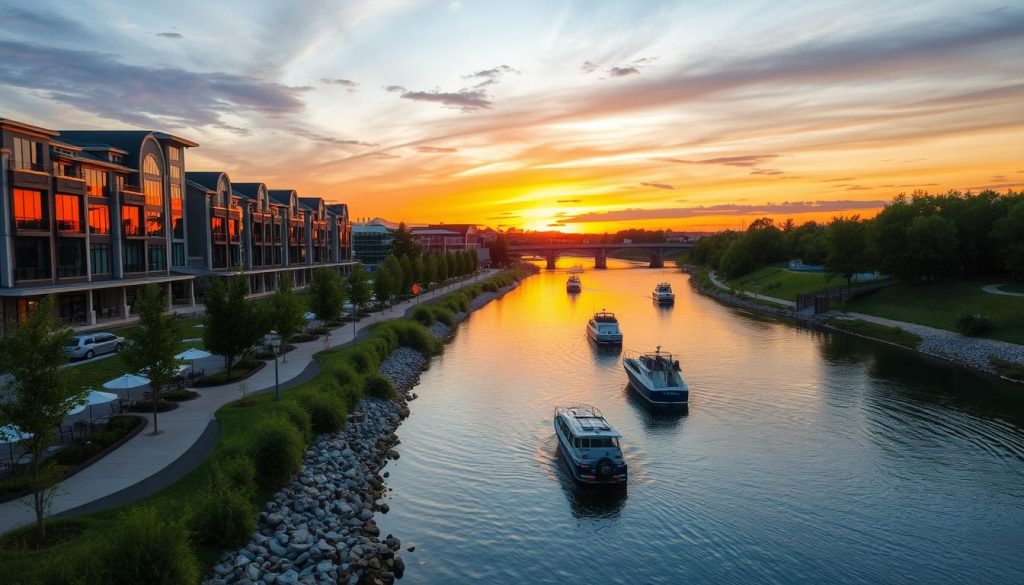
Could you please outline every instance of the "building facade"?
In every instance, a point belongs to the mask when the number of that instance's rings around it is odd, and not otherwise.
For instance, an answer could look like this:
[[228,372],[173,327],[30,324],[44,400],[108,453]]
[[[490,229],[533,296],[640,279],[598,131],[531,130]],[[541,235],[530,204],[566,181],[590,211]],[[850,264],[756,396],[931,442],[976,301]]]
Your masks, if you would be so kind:
[[423,227],[417,227],[410,230],[411,235],[419,244],[423,253],[443,253],[470,250],[478,250],[482,245],[475,225],[467,224],[437,224]]
[[199,146],[193,141],[158,131],[56,131],[0,117],[0,333],[21,320],[45,295],[55,295],[58,315],[71,326],[82,329],[120,324],[134,319],[131,306],[140,287],[154,282],[168,294],[169,307],[194,307],[197,301],[196,278],[239,271],[248,274],[254,295],[274,291],[280,271],[292,271],[297,287],[308,284],[313,267],[326,266],[345,271],[351,259],[348,213],[344,204],[327,204],[320,198],[300,198],[294,190],[270,190],[261,183],[232,183],[226,172],[186,173],[185,150]]
[[351,247],[353,260],[361,263],[371,270],[382,264],[391,252],[391,247],[393,239],[392,230],[384,224],[373,221],[353,224],[351,230]]

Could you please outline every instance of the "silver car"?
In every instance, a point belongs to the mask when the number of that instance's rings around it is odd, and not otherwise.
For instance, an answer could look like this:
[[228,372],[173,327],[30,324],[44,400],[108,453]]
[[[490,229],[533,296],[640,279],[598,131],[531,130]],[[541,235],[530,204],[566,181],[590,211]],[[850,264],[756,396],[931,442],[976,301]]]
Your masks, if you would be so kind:
[[113,352],[120,352],[123,347],[124,339],[113,334],[105,332],[92,333],[73,336],[69,339],[68,344],[65,348],[65,352],[68,357],[90,359],[97,355]]

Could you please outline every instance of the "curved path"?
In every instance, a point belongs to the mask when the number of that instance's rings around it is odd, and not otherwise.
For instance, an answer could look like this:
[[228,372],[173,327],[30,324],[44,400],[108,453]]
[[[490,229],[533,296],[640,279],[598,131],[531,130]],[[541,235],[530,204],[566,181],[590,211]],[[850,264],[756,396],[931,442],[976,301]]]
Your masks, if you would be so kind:
[[1024,297],[1024,293],[1020,293],[1001,290],[999,287],[1006,286],[1003,284],[993,284],[982,287],[982,290],[987,293],[992,294],[1008,296]]
[[[199,464],[216,440],[216,423],[214,415],[219,408],[241,397],[240,386],[245,384],[249,394],[272,391],[274,387],[274,368],[271,360],[266,366],[242,382],[198,389],[200,397],[183,403],[176,409],[159,415],[160,434],[155,436],[144,431],[99,461],[63,482],[58,488],[51,511],[52,515],[97,511],[139,499],[166,487]],[[296,345],[296,349],[287,354],[287,362],[279,361],[279,381],[283,388],[302,383],[316,374],[317,368],[312,356],[325,348],[324,338]],[[354,326],[346,324],[331,331],[328,347],[336,347],[352,342],[361,331],[378,322],[400,316],[415,306],[417,301],[409,300],[363,319]],[[0,504],[0,534],[35,522],[30,496]],[[471,279],[448,285],[424,295],[426,301],[473,283],[492,274],[485,272]],[[222,360],[215,356],[207,363],[211,366]]]

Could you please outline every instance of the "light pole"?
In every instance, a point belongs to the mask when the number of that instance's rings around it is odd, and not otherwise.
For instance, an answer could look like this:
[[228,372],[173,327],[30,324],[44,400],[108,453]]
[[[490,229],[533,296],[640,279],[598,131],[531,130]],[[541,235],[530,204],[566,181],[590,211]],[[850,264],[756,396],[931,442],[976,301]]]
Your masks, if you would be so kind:
[[280,401],[279,373],[278,364],[278,350],[281,345],[280,337],[274,332],[267,335],[268,345],[271,347],[274,358],[275,390],[275,401]]

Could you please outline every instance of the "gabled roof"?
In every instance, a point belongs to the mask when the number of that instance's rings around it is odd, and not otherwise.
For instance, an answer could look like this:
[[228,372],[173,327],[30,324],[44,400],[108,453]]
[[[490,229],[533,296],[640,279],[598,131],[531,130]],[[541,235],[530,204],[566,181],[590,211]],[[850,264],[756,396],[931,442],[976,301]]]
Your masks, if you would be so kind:
[[[190,179],[186,176],[185,182],[186,186],[191,188],[196,189],[205,193],[215,193],[217,189],[208,187],[206,185],[197,182]],[[191,174],[187,173],[186,175]]]
[[296,191],[291,189],[273,189],[268,191],[271,201],[281,205],[290,206],[291,204],[291,198],[293,194],[296,194]]
[[266,189],[265,184],[258,182],[253,182],[249,183],[233,183],[232,185],[233,191],[242,197],[249,199],[255,200],[257,199],[260,188]]
[[68,139],[77,144],[92,146],[114,146],[132,153],[147,136],[153,135],[156,139],[176,143],[181,146],[192,147],[198,147],[198,143],[173,135],[159,131],[141,130],[61,130],[60,134],[62,138]]

